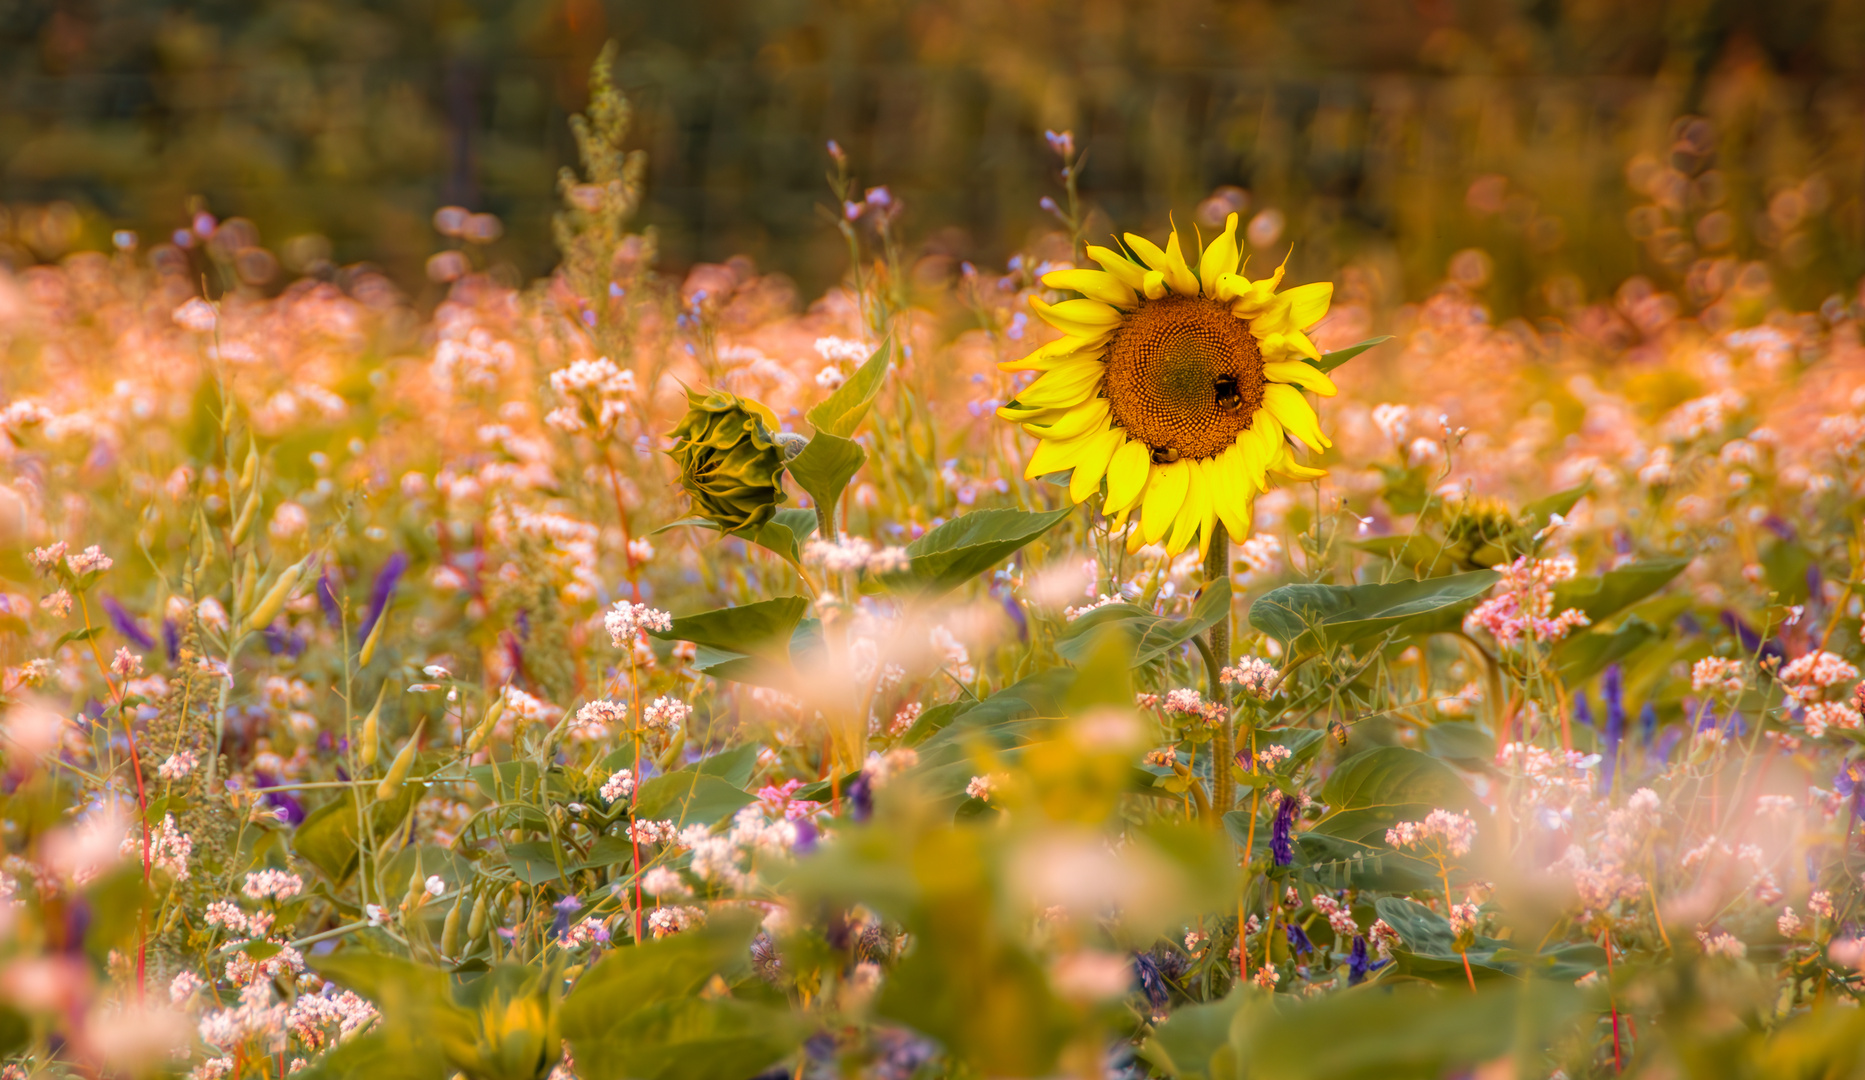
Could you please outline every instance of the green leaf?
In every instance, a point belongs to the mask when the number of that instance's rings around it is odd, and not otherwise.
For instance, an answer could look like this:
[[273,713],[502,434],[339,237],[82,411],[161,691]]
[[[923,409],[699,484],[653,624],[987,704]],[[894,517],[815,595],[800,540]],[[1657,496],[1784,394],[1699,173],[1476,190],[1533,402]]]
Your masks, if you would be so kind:
[[[561,879],[558,862],[558,850],[548,839],[506,844],[505,851],[510,867],[515,877],[529,885],[536,886],[557,882]],[[578,867],[574,854],[565,852],[563,856],[563,870],[568,873]]]
[[745,657],[752,657],[788,668],[790,661],[790,640],[808,607],[808,600],[800,596],[786,596],[740,606],[714,610],[676,618],[668,631],[650,631],[650,635],[665,640],[689,640],[702,648]]
[[1432,755],[1448,760],[1487,763],[1493,760],[1496,754],[1496,741],[1494,735],[1473,722],[1453,721],[1438,723],[1424,730],[1424,737],[1427,748]]
[[1532,530],[1538,531],[1546,527],[1554,514],[1567,515],[1581,498],[1590,493],[1592,488],[1592,479],[1588,478],[1582,484],[1550,495],[1530,503],[1522,508],[1520,515]]
[[1318,361],[1304,357],[1302,361],[1325,373],[1330,372],[1358,355],[1392,339],[1392,335],[1382,335],[1336,350],[1322,354]]
[[637,793],[635,813],[640,820],[672,820],[677,827],[696,824],[711,825],[755,801],[755,797],[718,776],[682,770],[643,782]]
[[1570,608],[1578,608],[1594,622],[1599,622],[1663,588],[1688,565],[1689,560],[1680,557],[1635,562],[1598,576],[1571,579],[1555,585],[1553,610],[1557,613]]
[[867,460],[866,451],[853,440],[820,430],[788,465],[789,474],[814,500],[816,505],[832,513],[849,481]]
[[[801,508],[788,508],[775,511],[773,517],[755,529],[731,534],[765,548],[794,564],[800,563],[802,543],[817,529],[817,518],[813,509]],[[648,535],[655,535],[679,527],[698,527],[717,532],[720,528],[710,519],[702,517],[688,517],[663,525]]]
[[1324,784],[1319,798],[1331,809],[1313,826],[1313,831],[1363,843],[1382,843],[1385,830],[1400,821],[1421,820],[1435,808],[1475,811],[1480,808],[1475,796],[1456,773],[1439,759],[1409,748],[1388,746],[1360,752],[1339,763]]
[[1057,643],[1057,653],[1073,664],[1083,664],[1100,627],[1118,626],[1136,642],[1131,664],[1136,668],[1152,663],[1181,647],[1229,615],[1232,594],[1229,581],[1220,579],[1203,589],[1187,618],[1175,620],[1159,616],[1144,608],[1129,604],[1112,604],[1089,612],[1068,625]]
[[[1253,997],[1247,989],[1233,989],[1229,996],[1217,1001],[1183,1006],[1173,1011],[1168,1020],[1155,1031],[1140,1052],[1145,1059],[1166,1075],[1187,1080],[1216,1080],[1211,1063],[1214,1056],[1228,1049],[1231,1028],[1239,1012]],[[1260,997],[1251,1003],[1262,1005]]]
[[1352,888],[1404,892],[1435,889],[1441,886],[1434,865],[1414,856],[1388,847],[1383,842],[1371,843],[1332,835],[1324,831],[1311,830],[1295,834],[1298,857],[1305,878],[1326,889]]
[[1257,599],[1249,608],[1249,624],[1277,640],[1294,655],[1303,656],[1364,640],[1394,629],[1403,636],[1410,628],[1430,624],[1462,605],[1473,603],[1499,579],[1494,571],[1480,570],[1451,576],[1385,584],[1339,585],[1301,584],[1282,586]]
[[891,335],[871,355],[850,377],[826,399],[809,410],[805,417],[817,431],[846,439],[852,436],[864,418],[884,382],[892,349]]
[[[334,885],[346,881],[359,863],[357,793],[353,791],[312,811],[292,834],[292,846],[295,853],[318,868]],[[384,839],[401,825],[419,797],[425,794],[425,784],[407,783],[390,800],[372,801],[364,815],[376,840]]]
[[985,571],[1052,528],[1073,511],[1066,507],[1050,512],[1036,512],[1003,508],[970,512],[932,530],[906,547],[910,562],[908,570],[884,576],[883,584],[891,591],[925,600],[936,599]]
[[1576,1021],[1585,996],[1573,986],[1537,981],[1526,986],[1488,989],[1476,994],[1450,987],[1441,991],[1421,986],[1368,986],[1298,1003],[1289,1008],[1265,1012],[1241,1034],[1238,1058],[1250,1062],[1250,1075],[1288,1080],[1431,1080],[1467,1072],[1472,1066],[1502,1058],[1519,1046],[1540,1047],[1554,1041]]
[[1634,614],[1626,617],[1611,634],[1591,631],[1572,635],[1558,643],[1552,653],[1553,664],[1563,680],[1571,684],[1584,683],[1609,665],[1623,659],[1662,636],[1660,631],[1647,621]]
[[50,653],[55,653],[66,644],[76,642],[87,642],[101,634],[103,628],[99,625],[62,634],[55,642]]

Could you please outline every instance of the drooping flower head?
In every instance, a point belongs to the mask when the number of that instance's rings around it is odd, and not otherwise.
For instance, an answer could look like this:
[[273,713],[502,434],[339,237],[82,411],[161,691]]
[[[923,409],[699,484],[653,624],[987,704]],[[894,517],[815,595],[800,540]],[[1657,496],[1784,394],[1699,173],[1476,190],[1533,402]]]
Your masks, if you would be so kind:
[[1198,253],[1195,267],[1186,260],[1175,228],[1164,249],[1133,233],[1124,239],[1138,261],[1110,248],[1087,248],[1102,270],[1070,269],[1045,274],[1043,284],[1083,295],[1054,305],[1032,300],[1040,316],[1066,336],[1002,368],[1042,374],[997,413],[1041,440],[1025,471],[1028,478],[1073,469],[1069,496],[1079,503],[1107,486],[1104,508],[1122,528],[1136,511],[1141,525],[1129,537],[1129,548],[1162,541],[1171,554],[1182,552],[1196,535],[1203,551],[1221,520],[1232,537],[1249,537],[1252,501],[1277,477],[1305,481],[1325,474],[1294,461],[1290,436],[1318,453],[1331,446],[1302,390],[1333,397],[1337,390],[1318,365],[1320,354],[1306,334],[1328,311],[1333,285],[1321,282],[1277,293],[1287,261],[1266,278],[1251,281],[1240,273],[1235,213],[1224,230]]
[[781,482],[787,458],[776,417],[763,404],[721,391],[702,396],[689,391],[689,412],[670,434],[675,443],[669,452],[680,468],[681,483],[692,499],[695,512],[709,519],[723,532],[753,531],[772,518],[778,506],[787,500]]

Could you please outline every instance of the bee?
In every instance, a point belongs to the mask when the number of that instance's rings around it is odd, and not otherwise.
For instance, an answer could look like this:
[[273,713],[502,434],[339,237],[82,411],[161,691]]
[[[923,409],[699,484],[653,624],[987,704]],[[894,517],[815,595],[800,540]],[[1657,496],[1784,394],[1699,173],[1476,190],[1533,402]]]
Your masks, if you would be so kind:
[[1225,377],[1216,381],[1214,388],[1217,408],[1233,414],[1242,408],[1243,402],[1238,382],[1235,378]]
[[1168,465],[1180,461],[1180,451],[1175,447],[1154,447],[1151,452],[1151,460],[1153,464],[1162,465]]

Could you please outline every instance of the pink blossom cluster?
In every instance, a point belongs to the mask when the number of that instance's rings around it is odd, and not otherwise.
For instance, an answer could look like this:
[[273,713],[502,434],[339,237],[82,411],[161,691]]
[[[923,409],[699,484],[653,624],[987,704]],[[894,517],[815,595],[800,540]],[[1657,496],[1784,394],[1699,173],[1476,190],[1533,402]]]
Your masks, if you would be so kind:
[[1223,683],[1241,688],[1261,700],[1267,700],[1271,695],[1278,672],[1274,665],[1255,657],[1243,657],[1235,665],[1222,668],[1220,678]]
[[281,901],[300,894],[304,888],[301,876],[276,869],[269,868],[247,874],[242,889],[243,894],[253,900],[271,899]]
[[1480,909],[1475,903],[1459,903],[1451,906],[1448,915],[1448,920],[1453,933],[1460,936],[1468,932],[1473,933],[1480,919]]
[[1729,695],[1740,694],[1745,684],[1742,674],[1742,666],[1738,661],[1715,657],[1705,657],[1694,664],[1691,671],[1693,691],[1700,693],[1707,691]]
[[671,630],[672,617],[669,613],[641,604],[618,601],[604,614],[603,623],[611,638],[613,646],[619,649],[632,648],[637,634],[646,631],[665,632]]
[[1477,605],[1465,618],[1464,631],[1485,630],[1504,648],[1526,640],[1545,643],[1560,640],[1572,629],[1589,625],[1590,620],[1581,610],[1569,608],[1554,616],[1553,584],[1577,576],[1577,563],[1570,554],[1541,560],[1525,555],[1505,567],[1499,568],[1501,593]]
[[673,820],[645,820],[633,822],[627,827],[627,834],[632,841],[646,844],[665,843],[673,840],[679,832]]
[[599,793],[602,798],[611,803],[630,797],[635,789],[635,781],[631,770],[624,769],[615,772],[600,786]]
[[567,732],[574,741],[591,741],[605,737],[625,724],[627,717],[627,705],[605,699],[598,699],[586,703],[579,708],[567,725]]
[[1453,857],[1461,857],[1470,851],[1476,831],[1476,823],[1469,815],[1442,809],[1434,809],[1422,822],[1401,822],[1386,832],[1386,842],[1393,847],[1419,847],[1434,839],[1439,843],[1444,854]]
[[670,735],[679,729],[692,714],[692,706],[669,696],[659,696],[643,710],[643,725],[651,730]]
[[1382,959],[1391,959],[1393,948],[1403,944],[1402,938],[1394,928],[1382,918],[1376,920],[1368,930],[1368,939]]
[[1358,925],[1347,905],[1324,893],[1319,893],[1312,900],[1313,907],[1326,918],[1337,937],[1345,939],[1358,935],[1359,931]]
[[172,754],[162,762],[157,771],[158,778],[170,782],[179,781],[189,775],[198,765],[198,757],[193,751],[181,750]]
[[821,566],[833,573],[866,572],[874,574],[896,573],[906,570],[912,560],[904,548],[892,546],[878,547],[864,538],[849,536],[837,540],[813,539],[805,545],[803,555],[805,562]]
[[658,907],[648,914],[647,927],[656,939],[687,930],[706,921],[705,911],[701,908],[689,906]]

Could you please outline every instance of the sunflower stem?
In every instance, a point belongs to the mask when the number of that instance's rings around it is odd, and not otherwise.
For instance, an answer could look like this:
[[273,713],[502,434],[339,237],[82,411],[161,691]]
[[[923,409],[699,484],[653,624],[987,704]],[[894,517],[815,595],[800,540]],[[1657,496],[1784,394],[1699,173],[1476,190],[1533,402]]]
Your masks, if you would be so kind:
[[[1220,817],[1235,806],[1235,786],[1230,770],[1233,753],[1234,734],[1227,693],[1221,671],[1230,659],[1230,614],[1228,610],[1207,632],[1208,649],[1205,653],[1209,687],[1208,700],[1223,706],[1222,718],[1213,740],[1213,811]],[[1230,565],[1228,534],[1223,523],[1217,523],[1207,552],[1205,566],[1206,589],[1229,577]]]

